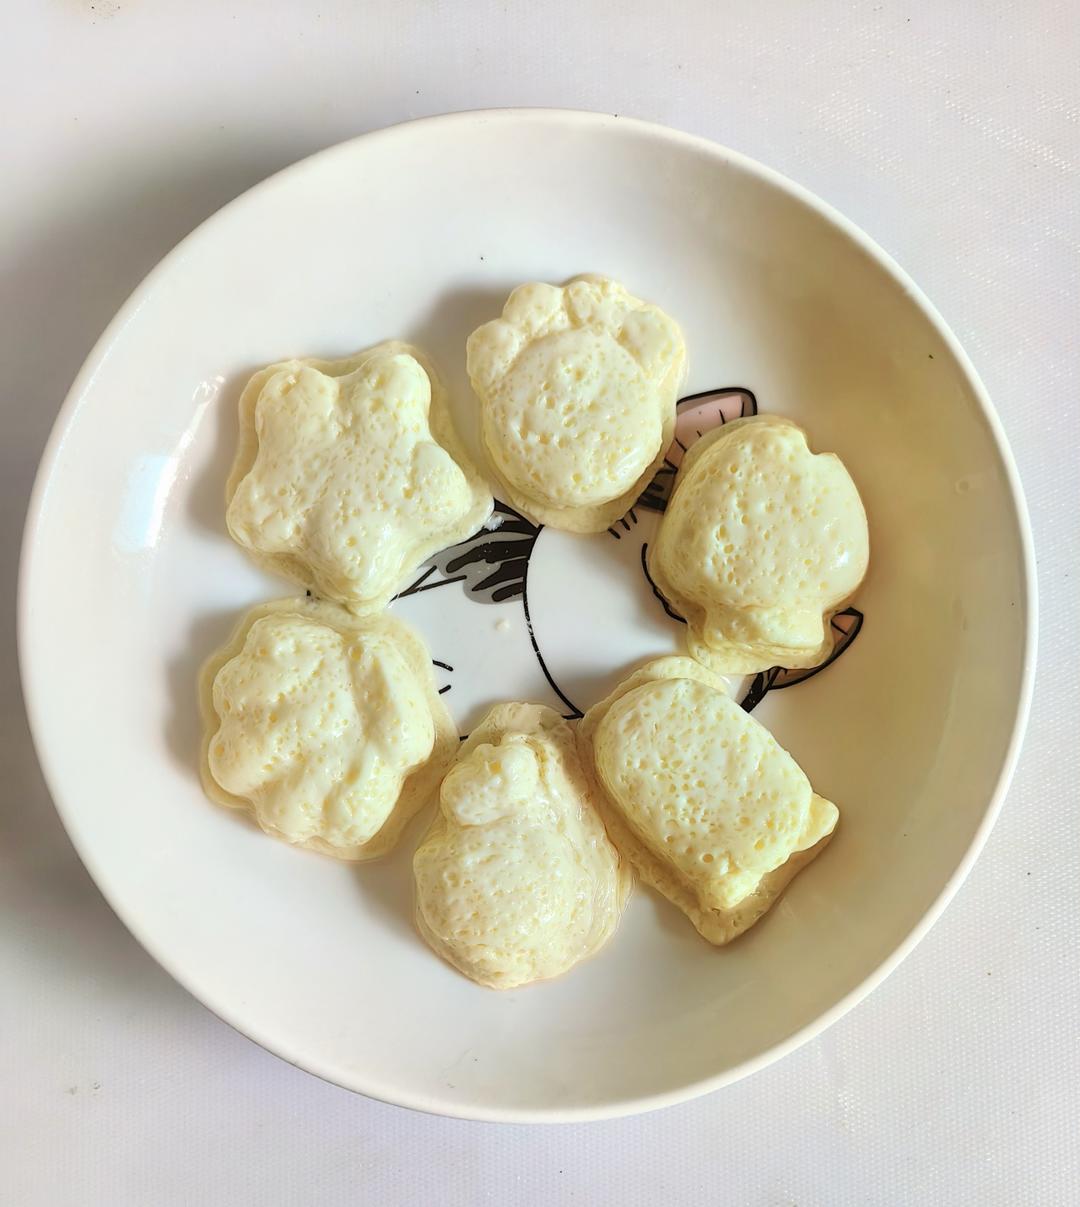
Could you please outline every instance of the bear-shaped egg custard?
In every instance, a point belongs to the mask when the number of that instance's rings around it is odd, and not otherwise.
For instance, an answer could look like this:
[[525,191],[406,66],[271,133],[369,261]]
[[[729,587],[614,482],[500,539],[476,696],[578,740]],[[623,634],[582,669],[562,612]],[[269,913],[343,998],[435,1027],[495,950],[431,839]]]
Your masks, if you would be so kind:
[[454,967],[481,985],[504,989],[560,975],[602,947],[615,931],[631,887],[631,872],[609,841],[589,790],[571,728],[555,711],[540,705],[505,703],[492,709],[465,743],[439,790],[439,811],[414,857],[417,927],[430,946]]
[[426,557],[473,534],[491,513],[493,499],[460,448],[436,374],[415,347],[389,342],[340,361],[294,360],[276,364],[255,374],[240,397],[240,445],[227,488],[227,525],[232,536],[262,565],[359,614],[376,613],[412,578]]

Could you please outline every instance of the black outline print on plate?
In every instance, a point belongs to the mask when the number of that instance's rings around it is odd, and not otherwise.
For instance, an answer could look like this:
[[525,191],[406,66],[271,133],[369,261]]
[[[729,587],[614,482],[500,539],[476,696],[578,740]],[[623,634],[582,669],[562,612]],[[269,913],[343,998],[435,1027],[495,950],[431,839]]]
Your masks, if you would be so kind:
[[[531,556],[543,526],[536,525],[498,499],[489,524],[468,539],[433,556],[415,581],[399,594],[400,598],[461,582],[468,598],[478,603],[500,603],[520,597],[529,638],[539,666],[549,686],[568,709],[567,720],[584,715],[551,675],[535,636],[528,601],[528,575]],[[690,394],[677,402],[677,424],[673,442],[660,467],[628,513],[606,532],[619,541],[638,525],[637,508],[664,513],[682,457],[695,440],[719,425],[759,413],[755,394],[742,387],[729,387]],[[754,676],[740,704],[750,713],[769,691],[783,689],[805,681],[831,665],[848,649],[863,627],[863,613],[851,606],[832,617],[835,646],[827,659],[818,666],[804,669],[771,668]],[[686,621],[673,609],[654,583],[647,566],[648,543],[641,543],[641,567],[645,579],[666,615],[683,625]],[[451,673],[454,668],[436,659],[435,665]],[[450,691],[448,684],[439,693]]]

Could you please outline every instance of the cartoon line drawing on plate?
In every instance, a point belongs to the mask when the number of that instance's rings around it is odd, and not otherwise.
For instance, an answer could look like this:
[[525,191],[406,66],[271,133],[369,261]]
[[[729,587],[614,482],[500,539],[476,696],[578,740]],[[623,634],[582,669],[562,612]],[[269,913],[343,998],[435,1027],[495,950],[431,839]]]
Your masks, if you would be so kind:
[[[493,516],[479,533],[429,558],[415,581],[397,596],[394,604],[409,613],[437,605],[440,622],[462,632],[461,650],[434,665],[452,676],[453,665],[469,658],[470,636],[495,611],[497,630],[522,630],[528,642],[502,642],[482,634],[479,648],[492,653],[481,660],[492,669],[490,691],[483,683],[470,685],[476,708],[482,700],[500,698],[512,685],[493,681],[506,675],[512,682],[514,698],[547,700],[568,719],[578,718],[607,680],[646,658],[682,651],[681,629],[686,623],[657,589],[647,569],[648,549],[665,511],[683,455],[696,440],[719,425],[759,413],[755,395],[745,388],[731,387],[695,393],[678,400],[675,436],[662,465],[627,514],[600,535],[583,537],[533,523],[497,498]],[[850,606],[832,618],[835,648],[820,666],[794,670],[778,667],[747,677],[740,688],[742,708],[752,712],[768,692],[800,684],[831,665],[848,648],[861,630],[864,614]],[[433,597],[428,594],[457,582],[463,590]],[[447,681],[439,691],[449,693],[453,684]],[[520,599],[522,608],[506,611]],[[470,663],[470,678],[479,671]]]

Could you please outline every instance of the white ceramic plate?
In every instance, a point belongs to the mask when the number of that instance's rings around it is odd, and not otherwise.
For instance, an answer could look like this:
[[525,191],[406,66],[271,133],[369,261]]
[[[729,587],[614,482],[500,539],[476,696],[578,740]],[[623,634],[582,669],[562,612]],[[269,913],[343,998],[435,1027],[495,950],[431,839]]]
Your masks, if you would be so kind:
[[[563,112],[508,111],[449,116],[379,132],[325,152],[263,183],[196,230],[141,285],[94,349],[61,413],[38,478],[24,546],[20,633],[26,694],[43,767],[74,843],[108,900],[148,950],[213,1011],[283,1058],[352,1089],[426,1110],[491,1119],[542,1120],[595,1117],[655,1107],[722,1085],[773,1059],[824,1027],[876,984],[926,930],[971,864],[1005,791],[1026,713],[1033,671],[1034,591],[1029,532],[1013,465],[995,417],[966,357],[921,294],[862,233],[803,191],[759,165],[704,141],[623,119]],[[688,394],[728,387],[806,425],[816,447],[841,453],[860,486],[872,521],[873,569],[857,602],[866,622],[841,659],[811,680],[766,694],[757,711],[843,813],[838,837],[761,925],[730,949],[712,950],[671,907],[640,887],[610,947],[560,981],[500,995],[471,985],[432,955],[412,930],[409,861],[417,826],[393,859],[360,869],[286,847],[203,799],[197,779],[196,669],[248,605],[292,590],[255,569],[224,533],[222,487],[233,449],[237,390],[254,368],[287,355],[338,356],[392,336],[419,342],[442,368],[471,439],[474,421],[463,367],[465,338],[521,280],[560,281],[585,270],[612,275],[682,320],[692,357]],[[656,516],[645,509],[615,536],[574,538],[544,530],[492,555],[510,590],[500,602],[444,560],[419,591],[394,606],[425,633],[463,730],[496,698],[527,698],[586,707],[641,657],[678,647],[680,626],[664,615],[641,573],[641,547]]]

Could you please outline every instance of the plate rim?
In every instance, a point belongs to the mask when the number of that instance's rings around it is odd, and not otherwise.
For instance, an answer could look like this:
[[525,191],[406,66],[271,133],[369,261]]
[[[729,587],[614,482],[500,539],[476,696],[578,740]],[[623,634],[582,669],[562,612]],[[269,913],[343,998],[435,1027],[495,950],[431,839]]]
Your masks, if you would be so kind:
[[[95,342],[65,396],[43,450],[28,503],[19,558],[16,615],[19,674],[34,750],[52,801],[72,845],[106,902],[143,949],[183,988],[231,1028],[279,1058],[331,1084],[386,1103],[448,1117],[504,1123],[572,1123],[630,1116],[687,1101],[735,1082],[771,1064],[826,1030],[879,986],[930,931],[969,874],[999,814],[1014,775],[1031,710],[1038,645],[1038,589],[1032,528],[1017,466],[1000,419],[970,358],[935,306],[899,264],[854,222],[802,185],[753,158],[707,138],[650,121],[585,110],[545,107],[507,107],[463,110],[407,120],[364,133],[322,149],[275,172],[217,209],[183,238],[142,278]],[[268,191],[322,159],[353,154],[357,145],[390,139],[420,127],[466,128],[495,123],[513,124],[524,119],[590,129],[601,137],[614,127],[627,127],[648,139],[677,146],[739,169],[801,202],[856,245],[905,291],[948,349],[977,402],[1003,468],[1020,541],[1024,635],[1018,699],[996,783],[965,852],[935,898],[897,946],[851,990],[816,1018],[755,1056],[735,1066],[672,1090],[584,1106],[520,1108],[456,1102],[341,1073],[294,1053],[230,1016],[232,1011],[186,971],[179,970],[140,925],[113,900],[106,875],[80,840],[74,791],[66,791],[51,766],[45,685],[37,681],[28,637],[37,540],[48,489],[63,442],[89,386],[116,339],[158,281],[206,229],[256,194]]]

